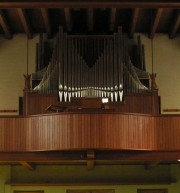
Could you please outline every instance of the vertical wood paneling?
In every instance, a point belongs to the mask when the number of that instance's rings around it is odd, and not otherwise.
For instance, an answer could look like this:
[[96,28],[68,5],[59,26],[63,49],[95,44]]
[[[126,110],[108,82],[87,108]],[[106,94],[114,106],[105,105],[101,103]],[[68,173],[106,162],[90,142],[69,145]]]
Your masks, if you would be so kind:
[[[152,110],[153,102],[154,100],[157,105],[159,99],[157,95],[154,96],[152,93],[141,93],[137,94],[130,94],[124,95],[124,97],[125,103],[121,103],[113,102],[109,103],[109,107],[112,109],[114,109],[119,112],[135,113],[146,114],[153,114],[154,110],[157,112],[159,109],[158,105],[153,109]],[[29,94],[29,112],[28,110],[29,115],[45,114],[49,112],[46,111],[47,107],[48,107],[53,104],[57,104],[57,94],[38,94],[33,93]]]
[[0,117],[0,151],[14,151],[21,152],[25,151],[48,150],[67,150],[90,149],[115,149],[120,150],[124,149],[143,150],[180,150],[180,142],[179,138],[180,134],[180,116],[149,116],[130,114],[108,113],[94,113],[96,114],[88,113],[66,113],[62,114],[55,114],[43,116],[17,117]]
[[6,127],[5,126],[5,119],[1,119],[0,124],[0,151],[3,151],[4,150],[5,138],[5,132],[4,131]]

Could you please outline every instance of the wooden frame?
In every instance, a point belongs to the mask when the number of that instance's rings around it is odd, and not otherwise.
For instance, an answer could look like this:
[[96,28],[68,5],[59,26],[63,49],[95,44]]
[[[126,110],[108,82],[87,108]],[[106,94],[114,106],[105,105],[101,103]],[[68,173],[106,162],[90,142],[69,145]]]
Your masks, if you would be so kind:
[[168,193],[168,189],[139,189],[138,188],[137,193]]
[[67,190],[66,193],[115,193],[115,190],[113,189],[87,189],[83,190]]
[[20,190],[15,190],[14,193],[44,193],[44,190],[40,190],[26,191],[20,191],[22,190],[18,191]]

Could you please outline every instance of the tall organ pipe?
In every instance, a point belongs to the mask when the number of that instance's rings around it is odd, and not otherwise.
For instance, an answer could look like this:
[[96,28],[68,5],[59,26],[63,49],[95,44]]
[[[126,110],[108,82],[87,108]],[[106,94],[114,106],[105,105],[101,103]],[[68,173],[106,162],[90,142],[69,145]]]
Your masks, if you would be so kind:
[[[71,97],[80,97],[91,96],[102,97],[107,96],[113,101],[120,101],[122,97],[122,93],[124,88],[126,89],[126,92],[132,91],[135,92],[139,92],[140,89],[144,89],[144,87],[142,86],[132,65],[128,53],[128,49],[127,44],[124,37],[122,33],[122,29],[118,27],[118,32],[113,35],[105,36],[70,36],[63,32],[63,28],[59,28],[59,32],[56,38],[56,44],[53,53],[53,55],[46,72],[39,86],[44,92],[52,92],[52,90],[48,91],[48,89],[53,85],[52,76],[55,72],[58,76],[58,90],[61,95],[61,101],[70,101]],[[57,70],[54,70],[56,66]]]

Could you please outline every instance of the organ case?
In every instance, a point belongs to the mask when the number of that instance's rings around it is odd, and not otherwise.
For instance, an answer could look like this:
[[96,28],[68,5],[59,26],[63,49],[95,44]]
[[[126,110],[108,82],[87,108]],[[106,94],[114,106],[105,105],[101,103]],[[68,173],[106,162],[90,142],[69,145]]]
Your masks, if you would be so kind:
[[[72,105],[77,106],[72,102],[74,98],[92,98],[96,99],[103,98],[108,98],[109,102],[108,108],[114,109],[115,111],[154,114],[159,114],[159,107],[157,90],[153,90],[143,84],[141,80],[144,79],[149,80],[149,74],[145,71],[144,50],[138,37],[138,56],[140,57],[138,65],[134,65],[129,54],[129,48],[126,37],[122,32],[122,28],[119,26],[117,33],[110,35],[69,35],[60,27],[56,37],[52,56],[47,67],[33,74],[33,77],[41,76],[42,78],[39,84],[33,88],[32,92],[28,93],[29,101],[29,114],[33,114],[46,113],[47,106],[54,104],[65,107]],[[31,103],[37,103],[36,110],[32,108]]]

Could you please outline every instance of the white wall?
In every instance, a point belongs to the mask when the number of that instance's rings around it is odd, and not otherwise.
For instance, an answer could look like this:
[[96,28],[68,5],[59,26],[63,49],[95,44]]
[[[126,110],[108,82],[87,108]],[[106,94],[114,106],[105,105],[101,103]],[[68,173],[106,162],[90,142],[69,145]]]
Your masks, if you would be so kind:
[[[27,38],[25,34],[19,34],[14,36],[12,40],[3,39],[5,38],[1,37],[0,38],[0,110],[18,110],[18,104],[19,96],[23,96],[24,81],[24,77],[23,74],[26,74],[27,68],[26,69],[27,63]],[[29,40],[29,58],[28,62],[29,66],[29,73],[30,73],[34,72],[35,68],[35,50],[36,43],[38,40],[38,36],[35,36],[33,39]],[[1,113],[0,115],[3,114],[5,113]]]
[[[167,35],[161,34],[156,34],[154,39],[153,40],[153,51],[154,55],[153,60],[154,73],[157,73],[157,77],[156,82],[159,90],[159,94],[161,97],[161,109],[163,114],[163,109],[180,109],[180,55],[180,37],[173,39],[169,39]],[[141,34],[141,40],[142,42],[145,46],[145,54],[147,70],[150,74],[152,71],[152,59],[151,44],[151,40],[145,35]]]

